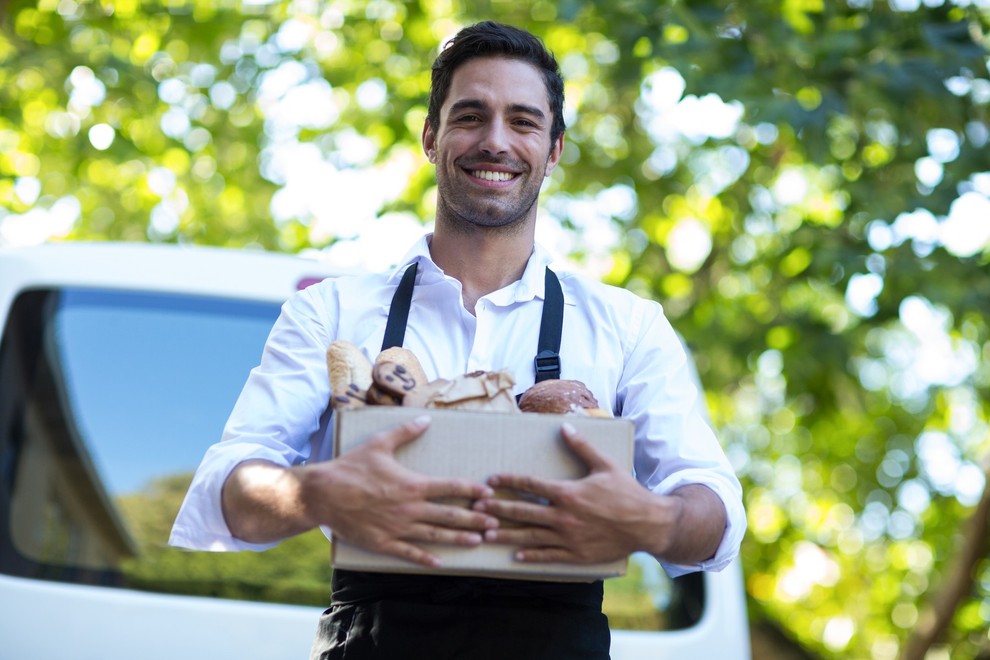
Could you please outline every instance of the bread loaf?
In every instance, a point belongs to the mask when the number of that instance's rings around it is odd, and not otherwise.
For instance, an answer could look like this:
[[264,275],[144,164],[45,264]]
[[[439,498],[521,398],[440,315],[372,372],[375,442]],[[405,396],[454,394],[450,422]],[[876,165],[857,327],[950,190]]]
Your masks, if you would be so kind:
[[427,384],[428,379],[418,359],[410,350],[400,347],[394,347],[384,350],[376,357],[372,372],[372,384],[369,390],[369,402],[378,405],[402,405],[406,396]]
[[372,364],[360,349],[354,344],[346,340],[334,340],[327,349],[327,361],[331,390],[331,404],[333,408],[339,410],[366,406],[368,390],[372,383]]
[[595,397],[582,382],[575,380],[569,380],[549,379],[536,383],[525,391],[519,400],[519,409],[524,412],[555,414],[584,414],[598,416],[610,416],[607,412],[601,409]]

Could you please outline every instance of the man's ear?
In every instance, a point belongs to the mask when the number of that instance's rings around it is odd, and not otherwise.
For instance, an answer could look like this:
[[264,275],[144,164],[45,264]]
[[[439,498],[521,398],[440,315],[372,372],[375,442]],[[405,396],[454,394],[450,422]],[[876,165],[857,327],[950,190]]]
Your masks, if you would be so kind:
[[544,176],[549,177],[552,173],[560,159],[564,148],[564,133],[561,134],[552,146],[548,158]]
[[424,123],[421,139],[423,149],[428,158],[429,162],[435,164],[436,162],[435,134],[428,118]]

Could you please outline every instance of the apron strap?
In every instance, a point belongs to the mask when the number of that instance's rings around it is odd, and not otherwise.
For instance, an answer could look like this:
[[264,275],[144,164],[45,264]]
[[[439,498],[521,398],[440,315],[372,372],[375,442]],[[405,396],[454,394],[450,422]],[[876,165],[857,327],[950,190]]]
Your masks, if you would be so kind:
[[[549,379],[559,379],[561,372],[561,362],[559,354],[562,332],[564,301],[559,279],[548,266],[545,275],[545,292],[537,352],[534,362],[536,382]],[[410,309],[418,264],[414,262],[406,268],[392,298],[382,345],[382,351],[392,347],[402,346]]]
[[535,381],[538,382],[549,379],[559,379],[561,372],[561,362],[559,354],[562,332],[564,301],[559,279],[547,266],[545,277],[545,296],[543,307],[537,354],[534,360],[535,374]]
[[383,351],[389,348],[402,346],[412,299],[413,290],[418,267],[418,263],[414,262],[406,269],[394,294],[391,303],[381,350]]

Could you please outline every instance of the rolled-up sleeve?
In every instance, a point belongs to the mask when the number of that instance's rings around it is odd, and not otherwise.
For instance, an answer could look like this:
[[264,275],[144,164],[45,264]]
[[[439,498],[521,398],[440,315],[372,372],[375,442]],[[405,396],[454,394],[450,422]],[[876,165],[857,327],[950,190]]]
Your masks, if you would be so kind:
[[326,349],[332,339],[328,330],[332,323],[326,302],[315,299],[317,286],[294,294],[284,305],[266,343],[259,365],[252,370],[233,408],[220,441],[209,448],[195,474],[172,529],[168,544],[189,549],[217,551],[264,550],[277,544],[254,544],[241,541],[232,536],[224,518],[221,503],[222,488],[227,478],[237,465],[248,460],[262,460],[286,467],[314,460],[330,459],[332,450],[328,404],[330,389],[326,368]]
[[636,438],[633,466],[638,480],[656,494],[666,495],[683,486],[697,483],[710,488],[722,501],[726,514],[726,527],[718,549],[711,559],[694,564],[674,564],[658,559],[668,574],[674,577],[699,570],[720,571],[736,557],[747,526],[741,486],[708,421],[696,373],[682,342],[656,303],[644,301],[639,305],[628,328],[631,335],[619,391],[622,416],[634,421]]

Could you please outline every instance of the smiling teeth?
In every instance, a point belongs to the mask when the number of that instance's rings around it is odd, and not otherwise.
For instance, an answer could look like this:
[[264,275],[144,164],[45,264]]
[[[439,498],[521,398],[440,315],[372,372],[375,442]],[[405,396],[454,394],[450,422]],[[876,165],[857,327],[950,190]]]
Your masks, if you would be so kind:
[[514,177],[513,173],[488,171],[476,171],[472,173],[475,177],[494,182],[508,181]]

